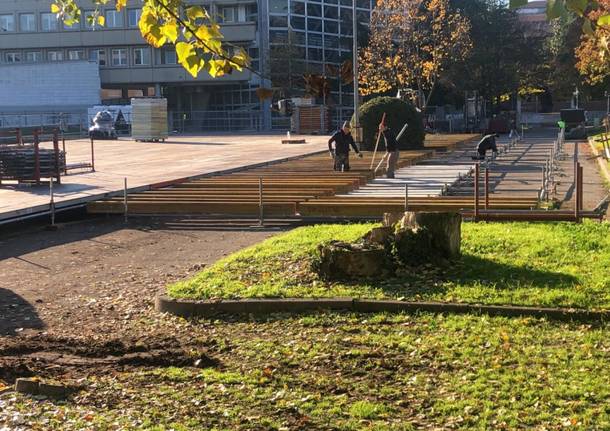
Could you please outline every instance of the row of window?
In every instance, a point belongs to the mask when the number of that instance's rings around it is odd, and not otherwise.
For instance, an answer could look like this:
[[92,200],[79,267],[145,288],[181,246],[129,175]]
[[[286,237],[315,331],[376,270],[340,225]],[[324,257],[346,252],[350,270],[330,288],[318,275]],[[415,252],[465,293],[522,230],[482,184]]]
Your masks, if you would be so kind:
[[[97,61],[100,66],[125,67],[128,66],[128,48],[96,49],[87,50],[83,49],[55,50],[47,50],[45,59],[43,51],[5,52],[3,58],[0,55],[0,59],[7,63],[31,63],[47,61],[51,62],[68,60],[72,61],[85,60]],[[131,58],[133,66],[147,66],[151,64],[151,56],[149,47],[136,47],[131,49]],[[168,54],[159,58],[168,59],[171,62],[161,64],[176,64],[175,52],[174,53],[173,61]]]
[[[61,22],[57,19],[56,14],[50,13],[40,13],[38,23],[36,13],[20,13],[16,22],[15,15],[11,14],[4,14],[0,15],[0,32],[13,32],[17,31],[24,32],[35,32],[39,31],[46,32],[54,32],[59,30]],[[123,11],[119,12],[115,10],[107,10],[104,14],[106,28],[119,28],[124,27],[124,15]],[[127,12],[127,27],[137,28],[141,13],[141,9],[129,9]],[[80,30],[80,28],[89,28],[86,17],[94,15],[94,11],[85,11],[81,24],[75,24],[72,26],[63,25],[63,30]]]
[[[288,0],[269,0],[269,13],[288,13]],[[324,0],[325,5],[339,5],[352,8],[353,6],[353,0]],[[356,0],[356,7],[363,9],[371,9],[374,7],[375,1],[371,2],[371,0]],[[323,0],[309,0],[307,4],[311,4],[311,2],[321,3]],[[295,3],[293,0],[291,3]]]
[[[37,14],[33,13],[21,13],[16,16],[13,14],[0,14],[0,32],[13,32],[17,31],[24,32],[52,32],[59,31],[61,23],[53,13],[44,12],[39,14],[37,23]],[[141,13],[141,8],[135,8],[124,11],[108,10],[102,13],[105,19],[104,28],[116,29],[117,28],[137,28]],[[257,8],[255,3],[250,5],[234,5],[218,7],[218,21],[226,23],[256,21]],[[87,17],[92,16],[95,12],[91,10],[83,12],[84,17],[81,21],[80,25],[75,23],[73,26],[62,25],[64,30],[69,30],[92,29],[87,23]]]
[[[129,61],[128,54],[131,50],[131,66],[147,66],[151,65],[151,52],[149,47],[134,47],[132,48],[99,48],[89,49],[47,50],[45,59],[43,52],[39,50],[25,51],[13,51],[5,52],[4,56],[0,55],[0,62],[11,63],[30,63],[47,61],[51,62],[68,60],[72,61],[85,60],[96,61],[101,67],[125,67],[129,66]],[[176,53],[172,46],[155,50],[155,63],[159,65],[177,65]],[[257,59],[259,54],[258,48],[249,48],[248,52],[252,59]]]

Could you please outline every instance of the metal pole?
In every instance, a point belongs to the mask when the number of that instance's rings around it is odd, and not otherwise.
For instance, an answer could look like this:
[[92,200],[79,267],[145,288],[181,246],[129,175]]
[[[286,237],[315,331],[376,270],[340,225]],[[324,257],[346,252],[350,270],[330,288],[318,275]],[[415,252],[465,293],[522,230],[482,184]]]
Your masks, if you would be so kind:
[[[358,66],[358,51],[357,28],[357,15],[356,0],[353,0],[353,6],[352,10],[353,16],[353,86],[354,117],[354,118],[357,141],[360,141],[361,137],[359,135],[360,126],[359,115],[359,100],[358,81],[359,77]],[[356,142],[358,145],[359,150],[360,148],[360,142]]]
[[574,206],[575,216],[575,221],[578,223],[580,220],[579,202],[580,200],[580,183],[579,179],[580,171],[578,164],[579,163],[575,163],[575,184],[574,188],[575,194],[575,202]]
[[408,183],[405,183],[405,187],[404,204],[404,208],[405,212],[409,211],[409,196],[408,187]]
[[478,162],[475,166],[474,190],[474,221],[478,221],[479,215],[479,184],[480,170],[480,166]]
[[53,182],[53,178],[51,178],[49,183],[50,191],[50,203],[51,223],[51,227],[55,227],[55,212],[54,193]]
[[485,197],[485,210],[489,210],[489,168],[486,167],[485,172],[485,191],[484,189]]
[[35,154],[35,180],[38,186],[40,183],[40,164],[39,143],[39,139],[38,130],[34,130],[33,133],[34,144]]
[[91,138],[91,163],[92,171],[95,172],[95,165],[94,148],[94,141],[92,136]]
[[584,169],[579,162],[578,167],[578,179],[580,183],[580,192],[578,195],[579,199],[578,204],[578,210],[583,212],[584,208],[584,195],[585,197],[584,188]]
[[263,178],[259,176],[259,226],[264,226],[264,211],[263,192]]
[[123,196],[124,210],[124,219],[126,223],[128,220],[128,205],[127,194],[128,196],[127,189],[127,179],[128,178],[124,177],[124,192]]

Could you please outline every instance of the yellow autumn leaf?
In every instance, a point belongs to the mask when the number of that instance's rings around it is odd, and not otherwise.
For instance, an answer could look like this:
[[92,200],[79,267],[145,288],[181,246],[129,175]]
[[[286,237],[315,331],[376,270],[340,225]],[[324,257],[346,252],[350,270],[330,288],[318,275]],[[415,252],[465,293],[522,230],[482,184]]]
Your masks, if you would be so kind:
[[205,10],[200,6],[191,6],[186,9],[186,13],[188,18],[190,21],[194,21],[199,18],[205,19],[209,16]]
[[174,22],[169,22],[162,25],[160,29],[162,34],[169,40],[173,43],[175,43],[178,37],[178,25]]
[[198,56],[194,46],[188,43],[184,42],[178,42],[176,45],[176,52],[178,61],[192,76],[196,78],[199,72],[204,66],[204,60]]
[[105,24],[105,17],[101,15],[97,17],[97,22],[100,26],[104,26]]
[[61,9],[60,8],[57,4],[53,3],[52,5],[51,3],[51,12],[54,13],[59,13]]
[[127,0],[116,0],[116,10],[119,11],[120,11],[127,6]]

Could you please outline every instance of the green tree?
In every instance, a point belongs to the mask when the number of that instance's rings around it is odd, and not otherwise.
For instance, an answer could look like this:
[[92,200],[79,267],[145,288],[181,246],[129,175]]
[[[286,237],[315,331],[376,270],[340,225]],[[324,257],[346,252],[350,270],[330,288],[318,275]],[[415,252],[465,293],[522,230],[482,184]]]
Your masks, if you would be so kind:
[[[203,6],[189,4],[184,0],[142,0],[142,12],[139,24],[139,28],[144,39],[152,46],[158,48],[168,43],[174,45],[179,63],[195,78],[203,69],[214,78],[250,67],[250,59],[243,48],[223,41],[223,37],[218,24]],[[77,0],[55,0],[51,5],[51,11],[68,26],[79,23],[83,14]],[[90,0],[96,9],[86,17],[88,26],[101,26],[105,24],[104,17],[100,12],[100,7],[110,5],[120,11],[126,7],[128,0]]]
[[540,84],[540,71],[538,65],[541,59],[542,44],[539,40],[527,38],[515,12],[506,8],[502,2],[485,0],[452,0],[452,8],[459,11],[471,21],[470,37],[473,42],[471,53],[465,61],[452,64],[449,75],[451,79],[443,81],[444,85],[461,95],[465,91],[476,90],[489,101],[498,103],[506,94],[515,95],[519,89]]

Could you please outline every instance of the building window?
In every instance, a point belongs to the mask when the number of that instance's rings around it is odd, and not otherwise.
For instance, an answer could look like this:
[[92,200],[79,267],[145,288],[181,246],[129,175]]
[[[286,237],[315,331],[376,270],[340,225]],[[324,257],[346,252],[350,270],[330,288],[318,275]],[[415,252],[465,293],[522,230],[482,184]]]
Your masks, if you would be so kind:
[[105,27],[110,28],[118,28],[123,27],[123,13],[115,10],[107,10],[105,13]]
[[84,50],[69,50],[68,53],[68,59],[72,61],[83,60],[85,59],[85,55]]
[[[86,10],[82,12],[83,17],[82,22],[83,28],[91,30],[95,29],[96,25],[95,18],[96,18],[95,11],[93,10]],[[93,20],[93,24],[91,24],[91,20]]]
[[11,15],[6,14],[8,15],[0,15],[0,32],[11,32],[15,31],[15,26],[14,17],[15,16]]
[[37,62],[41,62],[42,60],[42,53],[39,51],[29,51],[25,53],[25,61],[30,63]]
[[55,14],[49,13],[42,13],[41,16],[41,30],[44,32],[48,32],[57,31],[58,27],[57,23],[58,23],[57,19]]
[[63,51],[50,51],[47,53],[47,57],[48,61],[63,61]]
[[338,8],[334,6],[325,6],[324,9],[324,16],[325,18],[338,19],[339,15],[338,12]]
[[163,65],[173,65],[177,64],[176,53],[174,49],[170,47],[162,48],[159,52],[159,63]]
[[309,45],[314,46],[323,46],[322,35],[309,33],[308,36]]
[[17,63],[22,61],[22,56],[20,52],[9,52],[5,54],[6,62],[9,63]]
[[258,11],[257,4],[254,3],[246,5],[246,21],[251,22],[256,22],[258,17]]
[[324,31],[327,33],[338,33],[338,22],[334,21],[324,20]]
[[63,29],[67,31],[75,30],[79,30],[80,28],[80,24],[78,23],[73,23],[72,25],[68,25],[64,23],[63,25]]
[[308,31],[322,32],[322,21],[319,19],[308,18],[308,22],[307,27]]
[[322,15],[322,9],[320,5],[311,3],[307,3],[307,12],[308,16],[321,17]]
[[287,0],[270,0],[269,3],[269,13],[286,14],[288,11],[288,4]]
[[138,25],[141,15],[141,9],[129,9],[128,12],[128,23],[129,27],[138,27]]
[[29,14],[21,14],[20,17],[20,31],[23,32],[32,32],[36,31],[36,23],[35,16],[36,15],[32,14],[27,13]]
[[275,27],[286,28],[288,25],[288,21],[287,23],[288,17],[286,16],[270,16],[269,19],[269,23],[270,27]]
[[220,21],[226,23],[231,23],[238,22],[239,20],[238,7],[236,6],[228,6],[226,7],[222,7],[219,9],[220,13]]
[[293,29],[305,30],[305,17],[291,16],[291,25]]
[[293,1],[291,4],[291,12],[294,16],[294,14],[301,15],[305,15],[305,4],[302,2],[297,2]]
[[95,49],[89,51],[89,60],[97,62],[99,66],[105,66],[106,64],[106,54],[105,50],[101,49]]
[[150,63],[150,50],[147,48],[134,48],[133,51],[133,57],[134,65],[140,66],[149,65]]
[[127,66],[127,50],[125,49],[113,49],[112,52],[112,66]]

